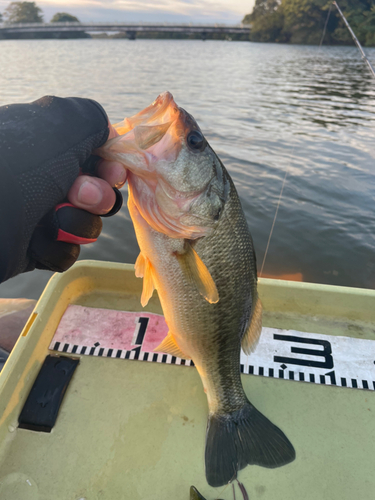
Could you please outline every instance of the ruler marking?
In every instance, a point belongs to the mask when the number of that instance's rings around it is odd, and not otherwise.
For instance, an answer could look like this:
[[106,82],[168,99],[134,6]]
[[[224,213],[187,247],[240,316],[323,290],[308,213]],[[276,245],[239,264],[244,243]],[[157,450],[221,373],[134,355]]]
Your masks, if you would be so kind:
[[[365,344],[358,347],[358,352],[353,360],[349,357],[345,364],[346,346],[338,358],[337,364],[331,348],[335,345],[332,340],[328,341],[317,340],[310,338],[315,334],[306,334],[300,333],[301,337],[273,334],[274,330],[267,334],[272,333],[275,340],[283,341],[284,347],[278,352],[284,356],[274,356],[271,351],[264,351],[252,358],[254,365],[249,364],[249,358],[241,353],[240,373],[312,383],[375,391],[375,381],[371,376],[369,370],[362,367],[361,356],[366,356],[366,349],[372,349]],[[99,336],[99,342],[95,336],[92,345],[86,346],[67,341],[67,336],[61,340],[51,341],[50,349],[59,352],[122,359],[136,360],[188,366],[194,366],[193,361],[162,353],[157,353],[150,351],[142,351],[142,344],[128,350],[105,347],[105,342]],[[296,347],[285,342],[297,342],[307,344],[317,345],[321,350]],[[312,363],[309,359],[303,359],[304,356],[320,356],[321,361]],[[299,357],[287,357],[288,352],[303,356]],[[313,374],[301,370],[314,370]],[[306,365],[298,368],[292,365]],[[266,358],[265,352],[272,354]],[[326,368],[332,368],[328,373]],[[303,335],[310,335],[304,339]],[[333,359],[335,368],[333,370]],[[272,362],[277,366],[272,366]]]

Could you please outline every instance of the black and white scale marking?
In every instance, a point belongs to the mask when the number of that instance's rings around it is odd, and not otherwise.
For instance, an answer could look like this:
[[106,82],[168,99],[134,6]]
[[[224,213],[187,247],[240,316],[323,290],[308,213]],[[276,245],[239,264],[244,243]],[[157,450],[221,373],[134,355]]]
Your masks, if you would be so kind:
[[104,357],[133,360],[155,362],[160,363],[181,365],[190,366],[194,366],[193,360],[187,360],[167,354],[141,351],[141,346],[135,348],[131,350],[114,349],[101,347],[99,342],[95,343],[94,346],[86,346],[56,342],[51,350],[66,353]]
[[[241,361],[240,365],[241,373],[309,383],[369,390],[375,390],[375,341],[371,340],[332,336],[318,334],[268,328],[264,327],[259,343],[254,352],[249,356],[241,352]],[[97,342],[92,346],[87,346],[56,342],[51,348],[55,351],[75,354],[134,360],[190,366],[194,366],[193,360],[185,360],[168,354],[141,351],[142,344],[130,350],[113,349],[104,347]]]

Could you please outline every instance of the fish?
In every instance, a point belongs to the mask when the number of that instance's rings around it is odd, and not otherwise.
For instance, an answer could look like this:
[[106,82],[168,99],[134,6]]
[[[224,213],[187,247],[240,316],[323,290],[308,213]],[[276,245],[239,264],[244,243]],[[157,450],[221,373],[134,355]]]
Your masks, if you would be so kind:
[[136,276],[143,278],[141,305],[145,307],[156,288],[170,333],[155,350],[193,361],[202,381],[209,409],[206,433],[205,470],[208,485],[219,487],[235,479],[239,471],[250,464],[271,468],[287,465],[295,459],[294,447],[283,432],[252,405],[242,387],[240,372],[240,356],[241,348],[249,355],[255,347],[261,334],[262,308],[257,289],[257,272],[254,246],[235,186],[227,170],[207,141],[196,121],[188,112],[176,104],[171,93],[163,92],[149,107],[115,125],[119,136],[108,141],[97,151],[102,158],[121,162],[128,170],[128,207],[140,249],[135,265]]
[[[193,486],[191,486],[190,489],[190,500],[206,500],[206,498]],[[214,500],[222,500],[218,498]]]
[[191,486],[190,491],[190,500],[206,500],[194,486]]

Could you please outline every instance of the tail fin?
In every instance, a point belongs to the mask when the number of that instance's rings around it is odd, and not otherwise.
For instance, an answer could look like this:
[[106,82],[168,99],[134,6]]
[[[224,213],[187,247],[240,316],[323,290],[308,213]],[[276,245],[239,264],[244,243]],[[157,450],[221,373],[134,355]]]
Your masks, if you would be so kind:
[[285,465],[295,459],[295,451],[291,443],[281,430],[273,424],[254,407],[251,403],[247,402],[242,409],[230,414],[209,416],[206,437],[205,465],[207,482],[212,486],[217,487],[226,484],[237,477],[237,472],[249,464],[257,465],[269,468],[274,468]]

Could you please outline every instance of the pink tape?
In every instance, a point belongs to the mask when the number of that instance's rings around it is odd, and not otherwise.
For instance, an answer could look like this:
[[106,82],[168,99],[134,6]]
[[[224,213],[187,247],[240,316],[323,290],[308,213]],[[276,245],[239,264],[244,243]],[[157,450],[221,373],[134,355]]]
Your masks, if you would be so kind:
[[131,350],[140,345],[143,352],[152,352],[168,334],[168,327],[163,316],[144,312],[130,312],[86,307],[74,305],[69,305],[62,318],[55,333],[51,346],[55,345],[55,343],[94,346],[99,343],[100,347],[111,349]]

